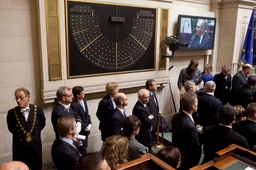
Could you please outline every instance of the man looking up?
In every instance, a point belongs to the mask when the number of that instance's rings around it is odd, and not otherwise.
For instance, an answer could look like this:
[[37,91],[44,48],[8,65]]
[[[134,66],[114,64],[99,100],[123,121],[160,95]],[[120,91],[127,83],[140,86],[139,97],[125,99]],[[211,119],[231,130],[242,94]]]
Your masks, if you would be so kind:
[[30,99],[30,92],[26,88],[22,87],[17,89],[16,89],[14,93],[16,102],[18,106],[17,106],[12,109],[8,111],[7,118],[7,123],[9,131],[13,134],[12,152],[12,156],[14,161],[21,161],[25,163],[30,169],[35,170],[41,170],[42,164],[42,153],[41,132],[45,125],[45,116],[43,111],[40,106],[34,105],[29,103]]
[[116,135],[117,134],[121,131],[122,127],[122,123],[126,116],[127,116],[125,110],[125,106],[129,105],[128,104],[128,101],[127,96],[123,93],[119,92],[114,95],[114,99],[116,106],[116,107],[111,116],[111,120],[110,123],[112,135]]
[[76,164],[81,155],[75,145],[74,142],[79,142],[74,137],[77,133],[77,125],[74,117],[70,115],[66,115],[61,117],[57,120],[57,129],[59,136],[53,143],[51,150],[52,159],[58,170],[75,170]]

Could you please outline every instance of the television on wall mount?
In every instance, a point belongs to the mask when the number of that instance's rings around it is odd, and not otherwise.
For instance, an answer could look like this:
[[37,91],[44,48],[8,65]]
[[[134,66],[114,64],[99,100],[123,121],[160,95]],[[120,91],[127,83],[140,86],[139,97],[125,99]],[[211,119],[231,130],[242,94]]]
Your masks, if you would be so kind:
[[214,48],[215,29],[216,27],[216,18],[210,17],[195,16],[185,15],[179,15],[178,18],[178,32],[177,36],[179,37],[179,41],[184,43],[188,43],[188,47],[179,47],[179,51],[188,50],[209,50]]

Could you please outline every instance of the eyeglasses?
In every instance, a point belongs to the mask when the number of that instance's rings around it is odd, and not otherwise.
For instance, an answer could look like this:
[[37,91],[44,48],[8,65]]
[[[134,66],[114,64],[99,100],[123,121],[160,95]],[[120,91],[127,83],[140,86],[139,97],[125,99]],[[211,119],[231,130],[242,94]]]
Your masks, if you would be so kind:
[[21,96],[19,97],[15,97],[14,100],[16,100],[16,101],[20,99],[20,100],[24,100],[27,96]]
[[73,96],[73,94],[69,95],[66,95],[64,96],[71,97]]

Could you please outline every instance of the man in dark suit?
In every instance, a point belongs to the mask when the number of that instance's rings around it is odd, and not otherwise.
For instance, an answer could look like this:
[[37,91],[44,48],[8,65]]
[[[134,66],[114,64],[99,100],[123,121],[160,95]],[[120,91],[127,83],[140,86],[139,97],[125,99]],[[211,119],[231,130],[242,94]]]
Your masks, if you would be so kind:
[[56,126],[58,118],[65,115],[71,115],[75,117],[77,122],[77,128],[78,134],[81,130],[82,123],[81,125],[81,123],[82,121],[79,115],[72,109],[71,104],[73,97],[73,93],[72,95],[71,89],[65,86],[60,86],[62,87],[59,87],[56,93],[57,99],[57,103],[53,109],[51,116],[51,120],[55,134],[56,138],[58,138],[59,137]]
[[218,124],[217,114],[219,110],[222,105],[221,101],[216,98],[215,99],[214,93],[216,86],[215,82],[213,81],[207,81],[204,88],[205,93],[200,95],[198,95],[198,108],[197,113],[199,122],[195,121],[197,123],[195,124],[200,124],[204,128],[207,126]]
[[55,139],[52,146],[51,151],[52,158],[55,165],[58,170],[75,170],[75,167],[77,162],[81,155],[75,145],[74,142],[79,142],[74,137],[77,133],[77,126],[76,121],[74,117],[70,115],[66,115],[61,117],[57,120],[57,130],[60,136],[59,138]]
[[174,115],[171,121],[172,129],[172,141],[173,145],[177,147],[181,151],[182,155],[184,158],[181,163],[180,170],[188,170],[188,169],[197,165],[200,159],[201,153],[201,146],[199,140],[199,135],[193,119],[192,114],[197,111],[198,103],[197,97],[196,93],[192,92],[188,92],[183,95],[183,96],[181,100],[183,111],[178,113]]
[[[250,150],[251,148],[251,151],[256,144],[256,103],[254,102],[255,103],[251,103],[246,107],[247,119],[244,121],[236,121],[233,125],[233,130],[235,131],[246,138],[248,142]],[[255,149],[254,151],[256,151]]]
[[[157,85],[154,79],[148,79],[146,82],[146,89],[150,92],[150,96],[149,100],[148,105],[151,111],[151,112],[156,119],[158,116],[159,110],[159,106],[158,101],[156,96],[155,91],[157,91]],[[153,126],[155,131],[157,130],[157,122],[156,120]]]
[[215,75],[213,81],[214,81],[216,85],[216,89],[214,93],[214,96],[219,99],[222,103],[223,105],[227,104],[230,100],[231,90],[230,92],[231,87],[232,77],[229,73],[230,69],[230,67],[226,65],[225,64],[222,68],[222,71],[218,74]]
[[252,66],[249,64],[245,64],[242,66],[242,70],[236,73],[233,77],[232,81],[232,85],[231,94],[233,98],[235,96],[237,91],[239,87],[247,83],[248,76],[250,75],[252,70]]
[[81,124],[82,122],[81,130],[79,134],[82,135],[86,136],[85,140],[80,141],[83,142],[78,147],[79,152],[82,154],[86,152],[85,149],[87,148],[88,144],[88,137],[90,133],[91,126],[92,124],[88,109],[87,103],[85,97],[85,92],[83,87],[79,86],[75,86],[74,88],[73,86],[72,92],[75,99],[72,103],[71,106],[74,111],[79,115],[82,121]]
[[246,108],[248,104],[254,100],[253,98],[252,89],[255,85],[256,87],[256,75],[250,75],[248,78],[247,83],[239,87],[235,95],[233,103],[235,105],[240,105],[244,107],[245,108]]
[[215,158],[215,152],[216,152],[227,147],[231,144],[233,143],[243,147],[248,148],[248,144],[247,139],[232,130],[232,124],[235,120],[236,112],[234,108],[230,105],[229,104],[222,106],[219,111],[219,120],[220,124],[215,126],[210,126],[205,129],[204,137],[204,158],[203,163],[205,163]]
[[207,33],[205,27],[206,29],[206,21],[203,19],[198,19],[198,21],[196,27],[196,33],[192,35],[192,36],[189,43],[188,48],[207,48],[211,47],[211,38],[209,34]]
[[153,125],[154,125],[156,120],[157,120],[157,117],[154,117],[150,110],[149,106],[148,108],[148,103],[150,96],[149,91],[146,89],[140,89],[138,93],[138,100],[135,105],[133,109],[132,114],[138,117],[138,118],[141,122],[140,132],[139,133],[136,137],[137,140],[145,146],[149,148],[149,152],[152,152],[151,147],[153,144],[153,139],[152,135]]
[[117,82],[108,82],[106,85],[105,90],[108,94],[99,102],[98,108],[96,114],[100,122],[99,124],[99,128],[101,132],[101,137],[102,141],[105,141],[106,138],[110,136],[111,136],[111,131],[110,127],[111,115],[113,111],[116,107],[115,103],[113,99],[115,94],[119,91]]
[[41,107],[33,104],[29,104],[30,98],[30,93],[27,89],[22,87],[15,90],[15,98],[18,106],[8,111],[7,118],[7,123],[9,131],[13,134],[12,155],[14,161],[21,161],[25,163],[30,169],[35,170],[41,170],[42,164],[42,150],[41,135],[41,131],[45,126],[45,118],[44,113]]
[[122,123],[126,116],[125,110],[125,106],[129,105],[128,104],[128,101],[127,96],[123,93],[120,92],[115,94],[114,99],[116,106],[116,107],[111,116],[110,127],[111,125],[111,131],[112,135],[120,134],[119,133],[122,128]]

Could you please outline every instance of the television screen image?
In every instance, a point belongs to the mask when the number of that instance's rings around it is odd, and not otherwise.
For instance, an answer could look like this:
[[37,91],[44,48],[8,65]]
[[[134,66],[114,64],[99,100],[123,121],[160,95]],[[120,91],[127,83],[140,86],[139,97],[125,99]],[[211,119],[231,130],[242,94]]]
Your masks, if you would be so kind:
[[202,50],[213,49],[214,47],[215,28],[216,26],[216,18],[204,17],[197,16],[179,15],[178,20],[178,35],[180,42],[184,43],[188,43],[188,47],[179,47],[179,50]]

